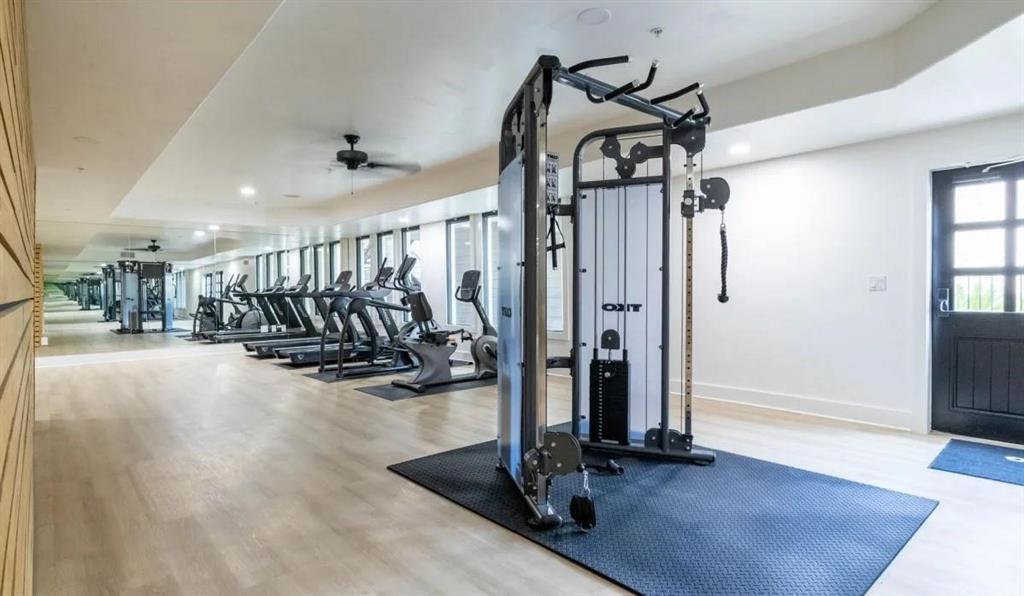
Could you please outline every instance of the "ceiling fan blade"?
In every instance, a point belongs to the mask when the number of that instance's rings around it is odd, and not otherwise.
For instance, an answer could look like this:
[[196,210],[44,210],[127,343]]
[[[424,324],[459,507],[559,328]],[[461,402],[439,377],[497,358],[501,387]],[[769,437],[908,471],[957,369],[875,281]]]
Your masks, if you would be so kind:
[[368,162],[363,166],[370,169],[391,169],[411,173],[415,173],[421,171],[421,165],[414,163],[392,163]]

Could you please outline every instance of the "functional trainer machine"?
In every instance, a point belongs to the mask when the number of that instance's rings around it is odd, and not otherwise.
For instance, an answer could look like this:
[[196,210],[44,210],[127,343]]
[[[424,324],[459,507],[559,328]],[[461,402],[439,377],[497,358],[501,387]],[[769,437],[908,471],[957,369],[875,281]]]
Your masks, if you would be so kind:
[[[160,262],[118,261],[121,284],[120,315],[121,327],[112,331],[127,334],[133,334],[151,331],[167,332],[173,329],[173,306],[174,286],[173,269],[171,263]],[[144,323],[148,321],[159,321],[160,328],[146,329]]]
[[102,268],[102,298],[103,322],[113,322],[118,320],[118,315],[120,308],[120,288],[121,284],[120,275],[120,269],[112,265],[104,265]]
[[77,283],[77,299],[82,310],[89,310],[100,307],[102,303],[102,280],[93,274],[92,276],[80,277]]
[[[591,60],[565,68],[555,56],[541,56],[504,112],[499,150],[499,321],[498,325],[499,397],[498,466],[508,473],[529,507],[531,524],[544,529],[560,525],[562,520],[548,497],[554,476],[582,473],[584,490],[570,504],[571,515],[582,528],[594,527],[597,516],[587,488],[585,451],[703,464],[714,462],[714,453],[693,447],[691,429],[692,377],[692,271],[694,215],[707,209],[724,209],[729,195],[729,185],[721,178],[700,179],[698,195],[695,156],[702,151],[711,112],[698,83],[650,100],[635,94],[652,85],[658,65],[653,62],[645,80],[615,86],[583,74],[586,69],[629,62],[628,56]],[[586,136],[575,149],[572,198],[565,204],[558,199],[558,159],[547,151],[547,120],[555,82],[583,91],[592,103],[612,102],[658,119],[653,124],[598,131]],[[574,319],[571,356],[547,358],[546,307],[546,259],[550,253],[554,265],[563,243],[557,242],[557,217],[573,218]],[[680,358],[684,377],[680,428],[672,428],[669,374],[671,260],[670,228],[677,198],[685,226],[683,342]],[[570,368],[573,376],[573,416],[571,433],[548,430],[546,368]],[[672,195],[671,148],[675,145],[686,151],[685,187],[679,198]],[[584,179],[584,150],[599,140],[601,176]],[[663,104],[694,93],[699,105],[682,112]],[[635,142],[624,156],[621,143],[641,137],[654,138],[655,142]],[[725,303],[725,230],[723,218],[723,288],[718,300]],[[608,176],[605,165],[611,164],[614,174]]]

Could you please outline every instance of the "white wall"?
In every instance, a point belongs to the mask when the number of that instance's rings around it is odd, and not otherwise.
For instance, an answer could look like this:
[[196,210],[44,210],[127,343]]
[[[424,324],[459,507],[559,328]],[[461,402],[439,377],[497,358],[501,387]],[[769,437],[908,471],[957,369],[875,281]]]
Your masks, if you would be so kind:
[[[926,431],[930,425],[929,366],[931,171],[966,162],[982,163],[1024,154],[1024,114],[730,168],[709,175],[724,175],[733,189],[727,215],[730,246],[730,303],[718,304],[719,216],[713,212],[699,217],[696,228],[695,333],[695,393],[704,396]],[[869,275],[888,276],[888,292],[868,293],[867,284]],[[674,346],[678,346],[681,296],[678,283],[674,292]],[[681,255],[681,223],[674,217],[673,254]],[[682,180],[675,180],[675,191],[681,191]],[[678,363],[671,377],[679,379]]]

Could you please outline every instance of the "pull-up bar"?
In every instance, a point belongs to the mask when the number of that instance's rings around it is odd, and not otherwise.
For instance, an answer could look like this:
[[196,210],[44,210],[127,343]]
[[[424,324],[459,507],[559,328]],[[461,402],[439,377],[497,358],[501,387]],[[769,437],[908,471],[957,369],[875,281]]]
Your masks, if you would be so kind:
[[[652,86],[659,64],[657,60],[653,61],[649,69],[647,77],[643,83],[637,79],[620,86],[615,86],[582,73],[585,70],[598,67],[629,63],[631,58],[627,55],[584,61],[567,68],[561,66],[556,57],[548,56],[542,57],[540,64],[553,64],[543,58],[548,58],[554,63],[551,67],[553,80],[585,92],[589,100],[594,103],[601,103],[611,101],[661,119],[667,125],[673,128],[677,128],[687,121],[707,120],[711,111],[703,95],[701,83],[694,83],[675,91],[649,100],[635,94]],[[698,114],[695,108],[682,112],[660,104],[696,92],[701,110]]]

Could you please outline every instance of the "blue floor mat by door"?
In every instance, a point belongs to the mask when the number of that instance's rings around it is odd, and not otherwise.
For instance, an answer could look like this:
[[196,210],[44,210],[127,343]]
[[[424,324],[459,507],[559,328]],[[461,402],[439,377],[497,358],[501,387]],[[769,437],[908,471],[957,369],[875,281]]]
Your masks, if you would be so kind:
[[[587,534],[577,530],[571,521],[554,531],[536,531],[527,525],[525,506],[510,479],[496,468],[496,444],[492,441],[392,465],[389,469],[424,487],[628,589],[644,594],[835,594],[852,595],[865,593],[937,506],[935,501],[721,451],[714,466],[699,466],[624,458],[618,460],[626,469],[624,476],[590,476],[597,507],[598,526]],[[567,519],[569,498],[580,490],[578,477],[558,477],[552,487],[552,500]]]
[[931,464],[929,468],[1020,485],[1024,485],[1024,450],[955,439],[951,439]]

